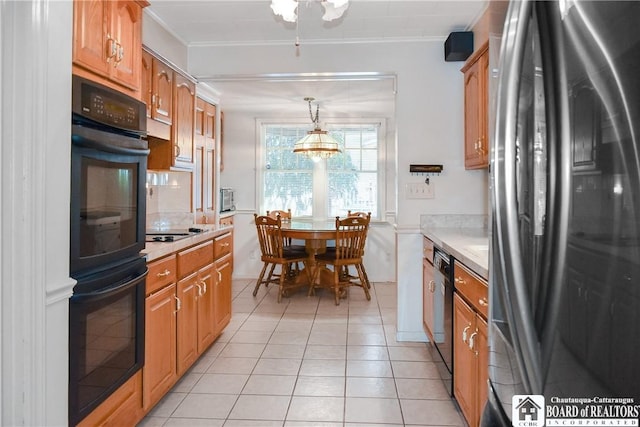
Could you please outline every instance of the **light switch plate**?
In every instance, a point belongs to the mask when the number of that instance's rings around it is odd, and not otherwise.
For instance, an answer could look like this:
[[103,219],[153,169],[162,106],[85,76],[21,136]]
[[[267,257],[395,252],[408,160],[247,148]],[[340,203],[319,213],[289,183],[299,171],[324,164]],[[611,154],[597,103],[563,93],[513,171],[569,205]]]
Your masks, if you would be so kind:
[[406,184],[406,199],[433,199],[435,196],[435,190],[433,182],[428,183],[430,184],[422,183],[410,183]]

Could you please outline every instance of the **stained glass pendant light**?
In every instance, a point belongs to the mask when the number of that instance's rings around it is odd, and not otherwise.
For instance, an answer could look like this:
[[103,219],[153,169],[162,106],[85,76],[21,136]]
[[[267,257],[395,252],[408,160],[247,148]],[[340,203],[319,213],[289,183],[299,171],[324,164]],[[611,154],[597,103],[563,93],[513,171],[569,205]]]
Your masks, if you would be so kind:
[[340,153],[339,143],[326,131],[320,129],[319,122],[319,103],[316,107],[315,118],[312,112],[311,102],[315,99],[312,97],[305,97],[304,100],[308,102],[310,116],[315,128],[308,132],[307,135],[295,143],[294,148],[294,153],[304,154],[315,161],[328,158],[337,153]]

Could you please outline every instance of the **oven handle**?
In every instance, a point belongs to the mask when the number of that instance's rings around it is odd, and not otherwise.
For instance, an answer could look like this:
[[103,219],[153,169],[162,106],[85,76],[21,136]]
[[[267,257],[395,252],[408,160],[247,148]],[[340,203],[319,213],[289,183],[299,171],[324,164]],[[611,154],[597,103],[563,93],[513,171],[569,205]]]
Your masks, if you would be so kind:
[[148,272],[148,268],[145,267],[145,272],[129,280],[127,279],[119,282],[112,286],[98,290],[86,293],[74,294],[71,298],[76,302],[93,302],[122,293],[135,286],[147,276]]
[[117,154],[138,155],[147,156],[150,152],[147,141],[142,139],[98,130],[80,125],[72,125],[72,143],[77,146],[96,149]]

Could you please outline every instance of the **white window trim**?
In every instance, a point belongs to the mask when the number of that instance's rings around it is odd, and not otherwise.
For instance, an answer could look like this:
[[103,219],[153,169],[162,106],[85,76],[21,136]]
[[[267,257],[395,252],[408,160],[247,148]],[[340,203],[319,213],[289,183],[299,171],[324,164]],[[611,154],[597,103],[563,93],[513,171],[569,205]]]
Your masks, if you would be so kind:
[[[374,218],[372,216],[372,221],[384,221],[386,209],[386,176],[387,140],[386,119],[382,118],[350,118],[346,119],[330,118],[320,123],[321,129],[326,130],[338,127],[345,127],[357,125],[367,125],[378,124],[378,156],[377,160],[378,208],[378,216]],[[263,128],[268,125],[307,125],[311,130],[311,125],[308,120],[299,119],[275,119],[271,118],[265,119],[258,118],[256,121],[256,143],[255,147],[256,153],[255,159],[256,183],[255,205],[258,213],[266,212],[263,203],[263,169],[265,162],[265,152],[263,148],[265,144]],[[326,188],[318,202],[321,202],[325,213],[326,211],[326,200],[322,200],[326,197]],[[324,167],[326,162],[319,162],[313,168]],[[314,198],[313,212],[317,212],[316,207],[319,206]]]

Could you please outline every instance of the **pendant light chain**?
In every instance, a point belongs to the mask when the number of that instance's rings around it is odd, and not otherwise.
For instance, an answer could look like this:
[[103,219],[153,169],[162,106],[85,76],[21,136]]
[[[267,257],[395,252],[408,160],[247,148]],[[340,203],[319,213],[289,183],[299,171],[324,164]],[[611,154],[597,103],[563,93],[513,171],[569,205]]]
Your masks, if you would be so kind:
[[314,124],[315,128],[319,128],[319,104],[317,104],[316,108],[315,119],[312,111],[311,102],[311,101],[315,99],[311,97],[309,98],[305,98],[308,102],[310,118]]

